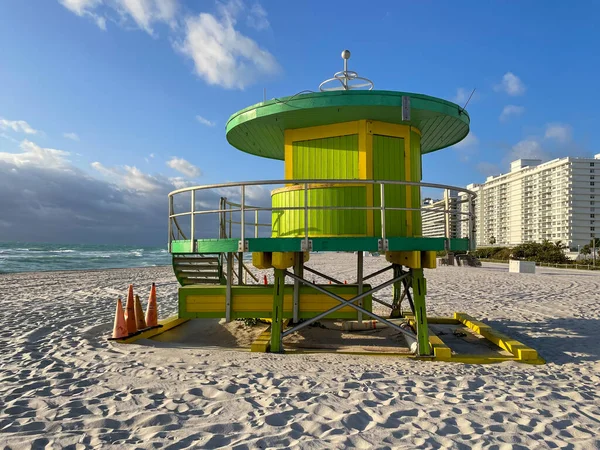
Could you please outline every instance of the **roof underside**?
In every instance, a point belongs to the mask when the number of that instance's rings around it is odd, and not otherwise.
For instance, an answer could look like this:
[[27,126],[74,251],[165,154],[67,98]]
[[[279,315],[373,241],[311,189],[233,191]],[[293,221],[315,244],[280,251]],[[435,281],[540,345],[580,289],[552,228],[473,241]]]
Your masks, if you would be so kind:
[[[226,131],[228,142],[239,150],[264,157],[284,160],[284,130],[332,124],[365,119],[413,126],[421,130],[421,153],[429,153],[453,145],[466,137],[469,131],[470,119],[467,112],[454,103],[425,95],[392,91],[345,91],[312,93],[277,99],[256,104],[240,111],[231,116],[227,124]],[[411,121],[402,121],[402,96],[409,96],[411,100]]]

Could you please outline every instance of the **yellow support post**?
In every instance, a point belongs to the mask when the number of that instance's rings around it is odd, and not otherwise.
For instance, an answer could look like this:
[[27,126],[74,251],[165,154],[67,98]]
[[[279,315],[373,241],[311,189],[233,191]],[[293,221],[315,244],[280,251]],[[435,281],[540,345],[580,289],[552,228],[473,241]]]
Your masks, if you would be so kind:
[[394,251],[392,252],[386,252],[385,256],[387,261],[392,263],[402,265],[414,269],[418,269],[422,268],[421,263],[421,251]]
[[273,267],[272,262],[272,252],[252,252],[252,263],[255,268],[260,269],[269,269]]
[[435,269],[436,267],[436,252],[434,251],[422,251],[421,254],[421,268]]
[[426,281],[423,275],[423,269],[411,269],[413,298],[415,310],[415,319],[417,331],[418,351],[418,356],[429,356],[431,353],[431,349],[429,344],[428,329],[425,300],[426,292]]
[[294,266],[294,258],[295,252],[272,252],[272,266],[276,269],[286,269]]
[[271,352],[280,352],[283,350],[282,343],[283,313],[284,299],[285,277],[283,269],[275,269],[274,271],[275,279],[274,284],[272,317],[271,336]]

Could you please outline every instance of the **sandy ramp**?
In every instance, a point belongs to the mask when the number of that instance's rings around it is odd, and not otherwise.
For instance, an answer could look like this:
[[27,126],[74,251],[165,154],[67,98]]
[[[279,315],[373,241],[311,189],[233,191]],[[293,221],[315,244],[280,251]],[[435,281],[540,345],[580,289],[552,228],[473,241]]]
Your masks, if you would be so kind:
[[[506,266],[492,265],[480,269],[447,267],[427,272],[430,312],[439,316],[462,310],[537,349],[549,364],[534,367],[511,362],[487,366],[416,362],[401,358],[334,355],[273,355],[189,346],[180,349],[163,342],[153,346],[108,344],[105,338],[110,328],[116,295],[124,295],[131,281],[145,300],[152,280],[158,284],[161,317],[175,312],[177,287],[169,267],[88,272],[0,275],[0,443],[3,448],[90,448],[112,444],[118,448],[428,448],[528,448],[547,447],[599,448],[600,416],[600,275],[584,272],[542,269],[536,275],[508,274]],[[346,257],[334,254],[314,256],[309,264],[319,271],[335,267],[339,278],[351,281],[355,264]],[[384,266],[383,258],[364,258],[369,269],[373,271]]]

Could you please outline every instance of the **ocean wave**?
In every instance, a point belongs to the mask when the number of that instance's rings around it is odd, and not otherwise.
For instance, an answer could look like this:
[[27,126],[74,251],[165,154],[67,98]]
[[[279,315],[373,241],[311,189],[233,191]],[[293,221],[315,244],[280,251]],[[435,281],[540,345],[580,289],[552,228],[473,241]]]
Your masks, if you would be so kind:
[[73,253],[77,252],[75,250],[65,249],[61,249],[59,250],[48,250],[49,253]]

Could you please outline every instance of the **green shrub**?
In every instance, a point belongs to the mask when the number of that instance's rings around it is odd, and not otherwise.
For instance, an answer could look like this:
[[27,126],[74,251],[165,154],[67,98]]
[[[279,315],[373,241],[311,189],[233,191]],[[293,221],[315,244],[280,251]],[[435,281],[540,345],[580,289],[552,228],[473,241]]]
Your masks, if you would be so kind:
[[481,247],[476,249],[472,254],[481,259],[506,260],[511,259],[517,259],[547,263],[563,264],[571,262],[569,258],[564,254],[563,250],[564,246],[559,242],[556,244],[549,241],[545,241],[541,243],[530,242],[518,245],[512,248],[506,247]]

